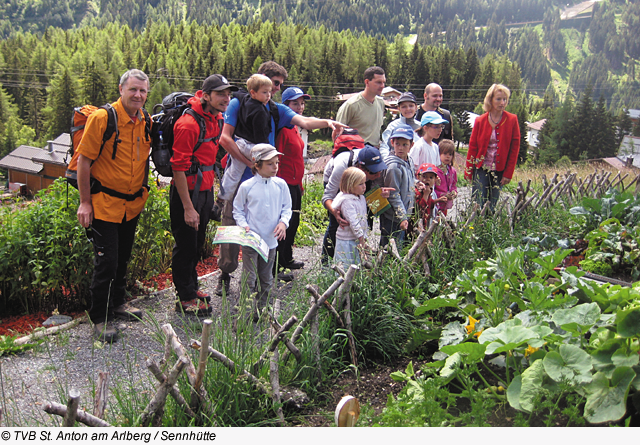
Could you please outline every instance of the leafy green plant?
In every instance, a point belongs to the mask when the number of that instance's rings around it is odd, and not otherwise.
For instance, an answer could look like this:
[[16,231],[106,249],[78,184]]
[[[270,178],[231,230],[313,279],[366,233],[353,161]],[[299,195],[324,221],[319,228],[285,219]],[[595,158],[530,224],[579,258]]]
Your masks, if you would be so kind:
[[328,222],[327,210],[323,206],[321,200],[323,193],[323,187],[321,181],[311,181],[306,183],[302,200],[300,220],[300,224],[296,235],[295,244],[299,246],[312,246],[316,244],[318,237],[322,235],[326,229]]
[[75,211],[78,200],[78,192],[71,187],[67,192],[67,185],[63,179],[59,179],[47,189],[39,192],[34,201],[21,203],[16,209],[2,207],[0,215],[0,256],[4,259],[0,264],[0,306],[4,313],[19,313],[53,309],[57,307],[61,310],[76,309],[82,306],[90,284],[93,252],[84,230],[77,222]]
[[19,345],[14,343],[17,337],[5,335],[0,335],[0,357],[4,355],[17,354],[33,348],[36,345],[30,344],[23,344]]
[[[465,390],[470,384],[460,377],[462,371],[472,372],[489,360],[494,364],[501,363],[505,371],[504,379],[493,375],[507,387],[507,399],[512,407],[530,414],[543,408],[550,412],[559,412],[562,400],[584,400],[584,419],[593,423],[616,421],[625,414],[627,397],[640,389],[640,367],[638,363],[640,328],[640,283],[632,289],[599,284],[582,280],[583,273],[572,266],[559,273],[554,269],[570,251],[560,249],[540,257],[528,258],[524,249],[508,249],[496,253],[496,258],[476,263],[474,269],[461,275],[453,287],[459,292],[426,303],[415,312],[420,314],[437,307],[458,305],[458,314],[468,319],[468,323],[451,322],[441,331],[439,360],[427,365],[439,370],[440,377],[459,379]],[[511,301],[521,312],[514,314],[507,305]],[[486,372],[494,372],[485,365]],[[571,412],[575,423],[575,413]]]
[[170,267],[173,238],[170,225],[169,204],[169,187],[158,187],[154,181],[150,181],[150,186],[149,196],[138,223],[129,269],[128,281],[135,284],[135,280],[144,279],[165,272]]
[[428,378],[418,375],[414,371],[413,364],[411,361],[405,371],[398,371],[391,374],[393,380],[407,383],[397,397],[389,395],[386,407],[381,414],[373,419],[373,426],[397,427],[402,426],[446,426],[454,424],[456,419],[449,411],[456,405],[456,397],[447,389],[443,378]]
[[633,279],[640,279],[640,226],[623,226],[616,218],[611,218],[602,222],[598,228],[588,233],[585,237],[589,244],[585,254],[585,259],[580,264],[583,269],[587,271],[609,276],[616,272],[629,272]]
[[640,197],[635,196],[629,192],[621,193],[616,189],[610,189],[605,196],[599,199],[595,198],[583,197],[580,205],[570,209],[570,213],[574,215],[579,215],[583,217],[584,234],[595,229],[604,221],[614,218],[623,224],[629,226],[637,225],[640,221]]

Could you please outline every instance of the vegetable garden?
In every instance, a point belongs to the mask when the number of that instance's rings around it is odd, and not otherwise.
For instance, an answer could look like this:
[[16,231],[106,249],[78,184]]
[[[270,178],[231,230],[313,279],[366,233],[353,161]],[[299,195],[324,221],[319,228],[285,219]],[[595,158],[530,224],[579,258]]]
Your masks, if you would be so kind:
[[[514,426],[532,425],[533,418],[547,426],[562,425],[637,424],[640,407],[640,272],[638,268],[640,208],[637,181],[596,172],[584,179],[570,175],[508,187],[494,214],[470,205],[462,209],[455,225],[440,219],[400,252],[392,248],[374,255],[370,269],[360,268],[349,285],[347,308],[336,302],[337,292],[326,297],[333,311],[318,303],[317,322],[301,323],[295,344],[301,356],[285,358],[290,348],[282,343],[269,350],[272,337],[287,337],[271,331],[295,316],[302,322],[316,291],[315,302],[336,283],[337,273],[318,266],[299,278],[283,300],[279,314],[265,314],[257,325],[241,316],[245,302],[241,299],[236,309],[224,306],[211,331],[205,328],[205,337],[232,364],[210,360],[198,384],[184,373],[175,375],[176,387],[190,407],[169,397],[153,424],[166,426],[287,424],[302,415],[273,394],[277,387],[302,390],[314,404],[320,403],[328,386],[341,373],[356,373],[374,363],[392,364],[408,358],[409,364],[390,376],[404,386],[397,396],[390,396],[385,409],[379,415],[364,408],[363,424],[389,426],[485,426],[495,412],[514,410]],[[1,208],[0,247],[3,260],[0,272],[0,305],[4,314],[11,308],[20,313],[58,307],[60,311],[80,308],[88,289],[91,250],[75,220],[76,195],[70,189],[68,201],[65,183],[58,182],[30,204],[22,204],[19,212]],[[136,282],[168,270],[171,244],[166,190],[154,188],[139,226],[132,265],[131,287],[134,294]],[[155,390],[140,392],[139,382],[123,381],[111,388],[117,402],[103,420],[121,426],[148,424],[153,416],[148,410],[160,386],[152,375],[146,384]],[[324,231],[324,214],[318,203],[322,185],[310,183],[306,186],[299,243],[313,243]],[[179,355],[167,347],[168,329],[151,323],[158,350],[165,352],[161,370],[168,376]],[[183,340],[202,337],[203,322],[186,317],[175,329]],[[193,393],[205,390],[208,404],[193,404]],[[200,352],[194,349],[181,354],[198,364]],[[277,385],[272,378],[275,355],[278,369]],[[15,346],[0,352],[18,352]]]

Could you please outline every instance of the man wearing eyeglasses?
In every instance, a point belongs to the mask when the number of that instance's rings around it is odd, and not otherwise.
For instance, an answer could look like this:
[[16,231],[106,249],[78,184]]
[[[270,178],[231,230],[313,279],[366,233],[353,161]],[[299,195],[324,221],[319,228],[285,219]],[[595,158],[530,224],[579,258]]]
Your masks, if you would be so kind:
[[[224,205],[219,201],[218,206],[223,205],[223,210],[221,221],[222,226],[236,225],[232,215],[234,199],[240,183],[252,177],[250,170],[254,162],[243,155],[237,145],[234,136],[240,105],[240,101],[235,97],[230,103],[224,116],[225,122],[219,144],[229,153],[232,162],[243,162],[249,170],[238,183],[225,182],[223,177],[221,193],[218,198],[225,201]],[[330,127],[333,131],[345,126],[332,120],[301,116],[283,104],[276,104],[278,116],[277,128],[272,114],[271,125],[271,131],[269,135],[269,143],[275,146],[275,137],[278,129],[293,125],[309,130]],[[238,266],[239,244],[220,244],[220,253],[218,264],[221,271],[216,292],[219,296],[228,293],[231,279],[230,274],[234,272]],[[268,61],[259,66],[258,73],[270,78],[272,82],[272,96],[280,90],[288,75],[286,69],[274,61]]]
[[442,119],[449,121],[444,126],[442,133],[433,141],[437,144],[443,139],[448,139],[453,140],[453,129],[451,115],[450,111],[440,107],[443,101],[443,91],[440,85],[436,83],[430,83],[425,88],[423,97],[425,101],[418,109],[415,119],[420,121],[425,113],[429,111],[433,111],[439,114]]

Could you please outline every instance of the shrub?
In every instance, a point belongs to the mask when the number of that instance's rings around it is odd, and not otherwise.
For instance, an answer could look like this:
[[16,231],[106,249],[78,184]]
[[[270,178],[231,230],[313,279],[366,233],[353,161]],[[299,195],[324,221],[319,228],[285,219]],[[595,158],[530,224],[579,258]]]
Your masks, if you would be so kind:
[[47,189],[40,191],[33,202],[20,202],[17,209],[3,207],[0,216],[0,256],[4,259],[0,264],[0,286],[1,294],[0,305],[4,313],[19,313],[53,309],[57,307],[61,310],[80,308],[88,293],[91,276],[93,252],[84,230],[77,222],[75,209],[78,203],[78,192],[72,188],[67,189],[66,181],[60,179]]

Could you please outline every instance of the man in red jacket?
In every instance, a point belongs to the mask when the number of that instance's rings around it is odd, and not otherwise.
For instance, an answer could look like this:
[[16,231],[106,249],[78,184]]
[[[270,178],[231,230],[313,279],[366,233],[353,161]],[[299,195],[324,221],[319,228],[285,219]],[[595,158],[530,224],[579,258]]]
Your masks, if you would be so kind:
[[[230,85],[226,78],[217,73],[204,80],[202,87],[189,102],[191,108],[176,121],[174,128],[173,156],[171,160],[173,175],[170,191],[170,205],[171,227],[175,242],[172,257],[172,267],[173,279],[178,299],[175,310],[197,315],[210,313],[209,296],[199,291],[198,286],[196,267],[205,238],[207,226],[214,203],[214,193],[213,188],[215,176],[213,165],[215,164],[221,130],[222,113],[226,110],[231,98],[231,92],[239,89]],[[205,127],[204,139],[199,141],[201,124]],[[197,191],[197,183],[201,173],[200,191]]]

